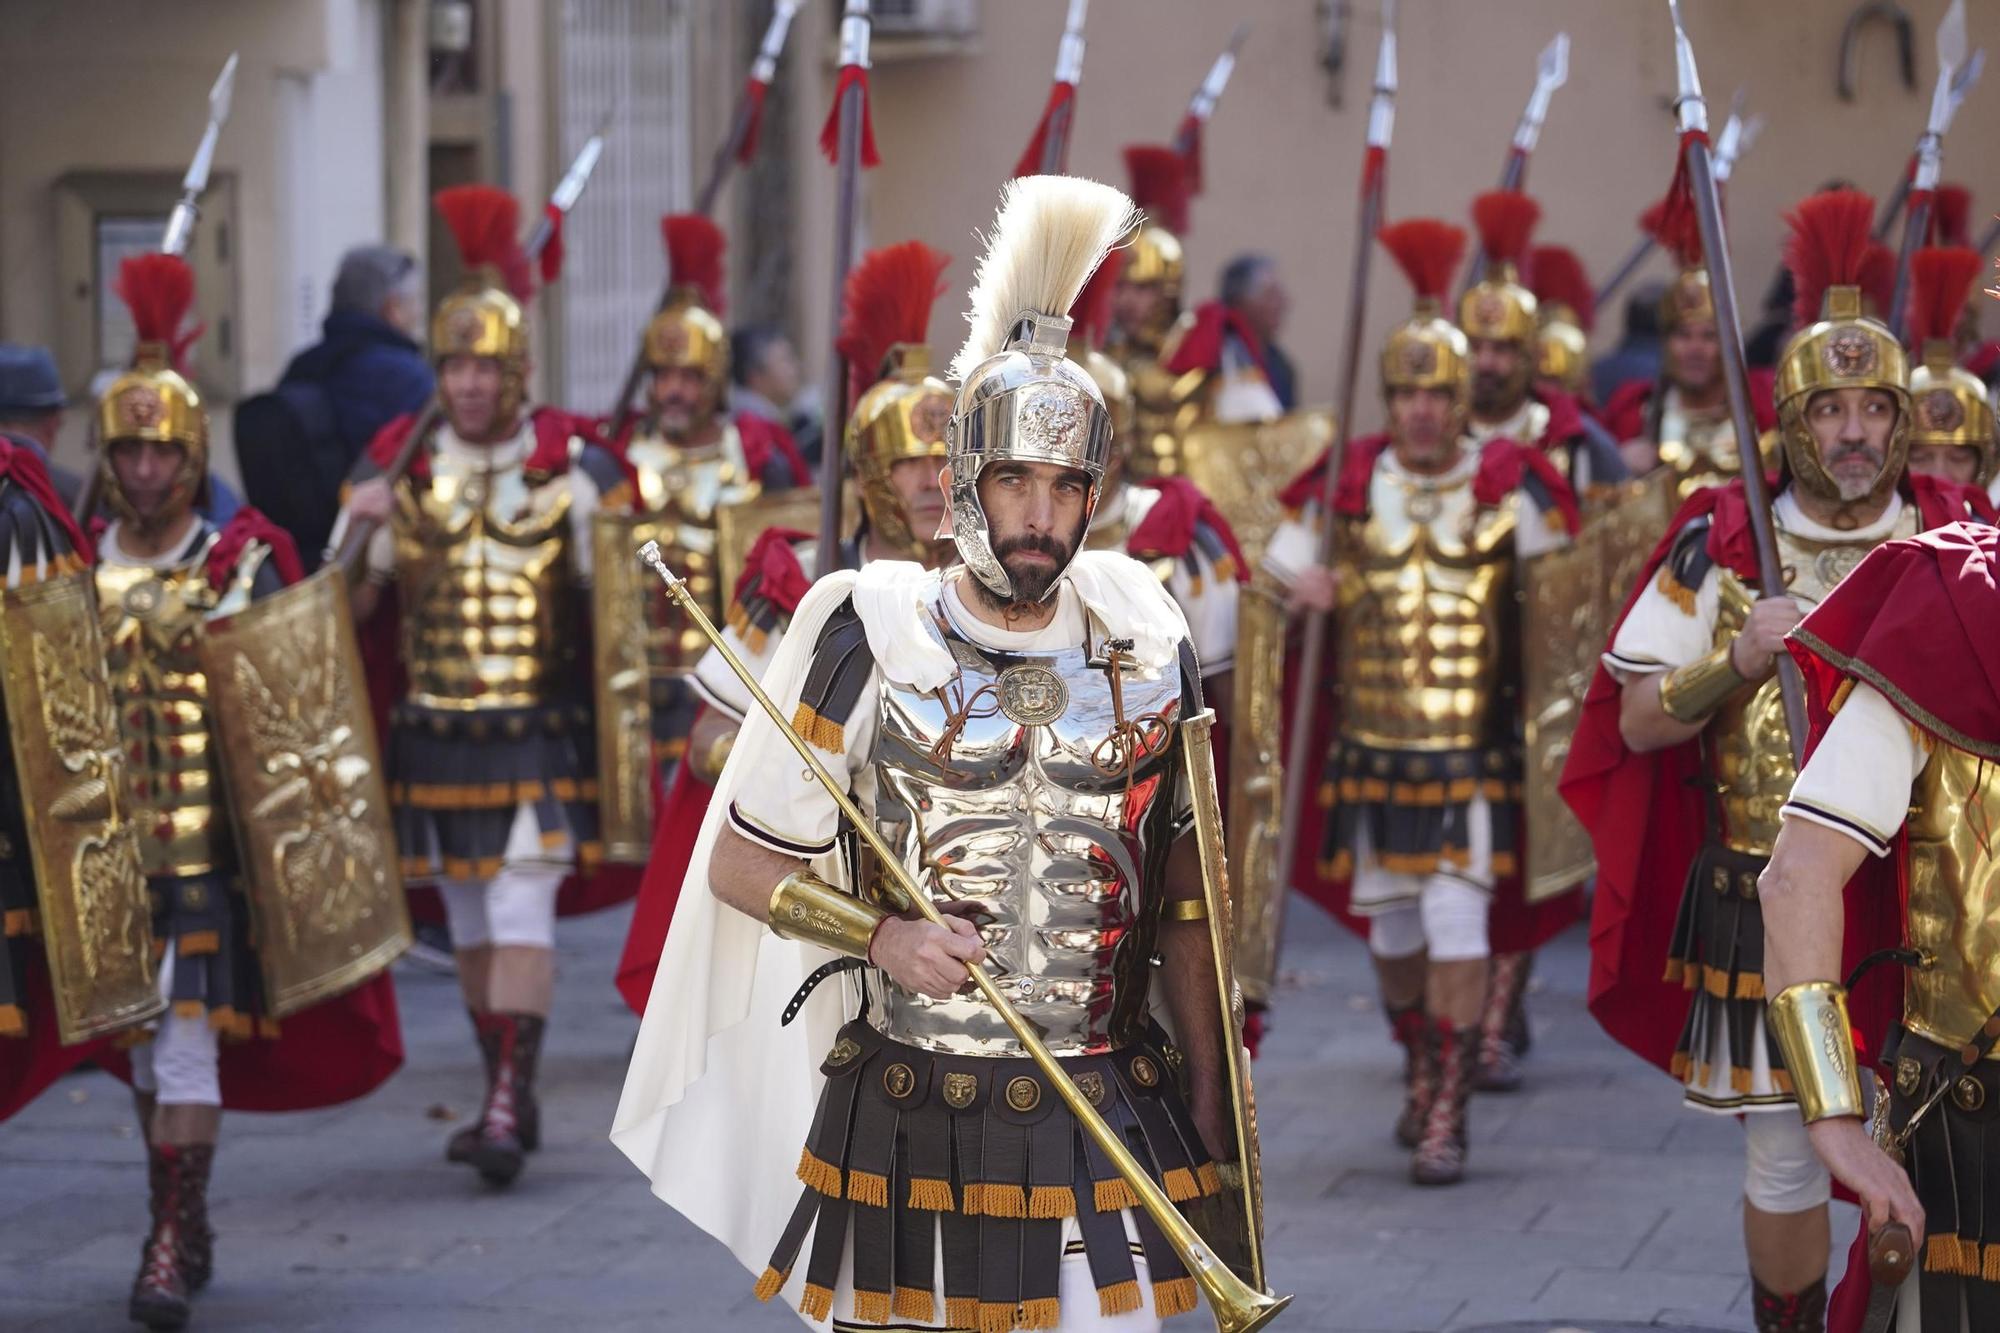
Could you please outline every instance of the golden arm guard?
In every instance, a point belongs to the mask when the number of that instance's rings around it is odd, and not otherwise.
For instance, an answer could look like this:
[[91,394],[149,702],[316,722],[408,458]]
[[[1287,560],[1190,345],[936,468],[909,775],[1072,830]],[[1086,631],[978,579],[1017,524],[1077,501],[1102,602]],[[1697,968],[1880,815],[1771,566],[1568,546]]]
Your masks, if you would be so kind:
[[1699,659],[1668,671],[1660,681],[1660,700],[1663,711],[1676,721],[1691,724],[1704,721],[1734,693],[1747,682],[1734,666],[1729,645],[1725,644]]
[[800,870],[784,877],[773,890],[768,910],[768,924],[778,936],[823,947],[866,961],[875,931],[889,914],[855,898],[809,872]]
[[1848,1016],[1845,987],[1830,981],[1814,981],[1789,986],[1768,1004],[1768,1021],[1793,1083],[1803,1118],[1808,1123],[1836,1117],[1865,1117],[1856,1053]]

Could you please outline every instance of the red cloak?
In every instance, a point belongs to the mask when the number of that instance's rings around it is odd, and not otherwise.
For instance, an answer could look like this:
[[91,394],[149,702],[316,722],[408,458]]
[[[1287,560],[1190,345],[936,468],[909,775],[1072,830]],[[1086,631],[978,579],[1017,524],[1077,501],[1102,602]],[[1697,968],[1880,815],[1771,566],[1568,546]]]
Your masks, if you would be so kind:
[[[1560,785],[1561,793],[1591,835],[1598,860],[1597,888],[1591,911],[1591,967],[1587,1005],[1613,1039],[1668,1072],[1686,1011],[1685,991],[1665,978],[1665,965],[1684,881],[1705,834],[1705,814],[1699,789],[1700,755],[1696,740],[1644,755],[1629,751],[1619,730],[1621,686],[1600,662],[1588,692]],[[1735,479],[1697,492],[1682,506],[1627,598],[1620,626],[1640,593],[1654,578],[1682,528],[1700,517],[1711,519],[1705,550],[1717,565],[1754,584],[1757,578],[1757,560],[1742,483]],[[1973,492],[1933,478],[1911,475],[1906,489],[1926,528],[1964,516]]]
[[[736,429],[744,452],[746,468],[753,478],[760,477],[774,454],[781,456],[790,467],[797,486],[813,485],[815,475],[800,452],[792,435],[784,426],[752,412],[740,411],[729,417]],[[628,447],[640,426],[640,418],[635,416],[621,435],[613,440],[605,432],[610,423],[607,419],[579,419],[590,437],[606,445],[623,461]]]
[[[1498,437],[1481,446],[1472,492],[1480,504],[1495,506],[1516,490],[1526,488],[1551,522],[1574,534],[1580,523],[1575,495],[1542,450]],[[1517,875],[1501,878],[1495,887],[1490,918],[1490,946],[1495,953],[1532,951],[1582,916],[1583,900],[1581,887],[1532,905],[1526,901],[1523,880]],[[1367,938],[1368,920],[1349,911],[1350,879],[1327,876],[1319,861],[1326,811],[1319,801],[1308,799],[1303,810],[1290,883],[1359,937]],[[1335,489],[1334,512],[1355,518],[1366,513],[1369,487],[1377,462],[1390,443],[1385,433],[1349,441]],[[1330,661],[1322,671],[1313,716],[1312,762],[1322,763],[1337,733],[1337,700]],[[1280,502],[1293,513],[1321,499],[1330,448],[1280,493]],[[1296,697],[1298,652],[1287,650],[1285,734],[1289,739],[1291,703]],[[1564,398],[1575,421],[1574,400]],[[1526,850],[1525,831],[1517,845]]]
[[[1620,443],[1647,435],[1651,425],[1651,415],[1659,385],[1651,379],[1633,379],[1620,384],[1607,400],[1598,416],[1606,430]],[[1775,377],[1770,370],[1754,369],[1749,372],[1749,394],[1754,423],[1760,433],[1774,428],[1777,423],[1775,403]]]

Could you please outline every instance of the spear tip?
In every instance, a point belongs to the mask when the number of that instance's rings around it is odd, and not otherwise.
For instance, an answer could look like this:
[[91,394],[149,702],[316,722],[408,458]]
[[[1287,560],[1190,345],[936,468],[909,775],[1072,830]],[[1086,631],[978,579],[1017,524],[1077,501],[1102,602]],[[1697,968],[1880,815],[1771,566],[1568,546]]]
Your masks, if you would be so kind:
[[239,52],[232,51],[212,87],[209,97],[212,118],[219,121],[227,118],[233,94],[233,85],[239,61]]
[[1238,21],[1233,31],[1227,48],[1231,55],[1239,54],[1252,26],[1248,20]]
[[1967,44],[1966,20],[1964,0],[1952,0],[1937,30],[1936,47],[1941,76],[1948,70],[1954,70],[1965,61]]

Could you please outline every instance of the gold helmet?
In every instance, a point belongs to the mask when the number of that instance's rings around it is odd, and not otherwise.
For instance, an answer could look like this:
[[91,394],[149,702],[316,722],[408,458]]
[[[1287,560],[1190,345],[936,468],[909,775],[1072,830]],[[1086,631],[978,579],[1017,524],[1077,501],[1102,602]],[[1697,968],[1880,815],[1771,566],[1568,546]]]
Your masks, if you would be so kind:
[[185,456],[165,503],[151,521],[158,523],[178,518],[197,501],[208,471],[208,420],[198,392],[184,374],[181,366],[186,349],[200,333],[199,328],[183,332],[182,326],[195,301],[193,270],[178,256],[151,253],[126,258],[121,264],[115,292],[131,313],[136,341],[132,364],[109,385],[98,404],[100,488],[109,509],[124,522],[141,521],[123,492],[111,463],[112,446],[122,441],[137,440],[180,446]]
[[1163,339],[1180,313],[1184,275],[1184,258],[1181,238],[1188,233],[1190,194],[1184,155],[1170,146],[1131,145],[1123,149],[1134,203],[1145,212],[1145,220],[1127,247],[1121,281],[1136,285],[1158,285],[1163,297],[1160,309],[1145,332],[1153,343]]
[[908,511],[890,477],[895,464],[908,459],[933,459],[941,469],[947,454],[945,435],[954,400],[952,387],[932,370],[927,334],[932,307],[945,288],[939,280],[951,257],[915,240],[877,249],[863,256],[847,276],[838,349],[848,366],[852,409],[845,428],[844,445],[871,536],[911,558],[923,559],[937,534],[913,531]]
[[1531,252],[1530,285],[1537,301],[1539,325],[1536,348],[1536,378],[1552,381],[1574,396],[1586,389],[1589,376],[1588,339],[1594,324],[1594,291],[1579,256],[1563,246],[1541,246]]
[[1417,297],[1411,317],[1391,332],[1380,356],[1384,399],[1396,389],[1441,388],[1452,393],[1456,407],[1452,435],[1460,433],[1469,407],[1470,355],[1467,334],[1444,317],[1444,296],[1465,252],[1466,233],[1460,228],[1436,219],[1411,219],[1382,228],[1377,237],[1411,283]]
[[1100,390],[1110,417],[1114,468],[1121,462],[1130,446],[1137,401],[1129,374],[1115,361],[1101,350],[1111,326],[1111,302],[1126,263],[1127,253],[1122,247],[1106,256],[1070,308],[1072,327],[1069,342],[1069,358],[1083,365]]
[[534,290],[529,262],[519,239],[519,210],[516,201],[501,188],[468,184],[441,190],[433,200],[454,238],[464,275],[460,287],[440,302],[431,324],[431,356],[438,366],[456,355],[495,359],[502,367],[503,385],[499,419],[512,421],[525,400],[529,347],[524,305]]
[[724,264],[725,238],[715,223],[700,214],[671,214],[660,220],[671,279],[667,306],[652,318],[645,331],[644,350],[647,363],[654,371],[688,367],[699,371],[707,388],[702,406],[711,415],[723,405],[730,369],[730,345],[721,317],[724,312]]
[[1975,484],[1986,487],[2000,469],[2000,435],[1996,435],[1996,418],[1983,381],[1958,365],[1953,337],[1967,299],[1984,267],[1982,256],[1972,249],[1935,247],[1918,250],[1912,258],[1909,303],[1911,327],[1920,344],[1920,362],[1910,371],[1909,386],[1913,409],[1911,447],[1942,446],[1969,448],[1978,456]]
[[[1823,498],[1855,502],[1885,494],[1903,477],[1912,426],[1906,354],[1894,334],[1864,310],[1861,282],[1867,277],[1869,236],[1874,206],[1872,197],[1855,190],[1836,190],[1808,197],[1786,219],[1791,229],[1783,254],[1795,286],[1794,318],[1802,325],[1782,350],[1777,369],[1775,397],[1786,461],[1795,484]],[[1865,496],[1845,496],[1821,463],[1818,447],[1806,421],[1806,408],[1814,394],[1845,388],[1877,389],[1894,398],[1898,412],[1883,468]]]
[[1641,216],[1640,225],[1664,251],[1674,258],[1679,268],[1674,279],[1667,285],[1660,298],[1659,313],[1662,333],[1671,333],[1688,325],[1715,322],[1716,316],[1695,209],[1670,195],[1656,202]]
[[[1467,290],[1459,302],[1459,324],[1468,337],[1512,343],[1532,352],[1538,326],[1536,297],[1520,280],[1517,272],[1527,256],[1529,238],[1540,215],[1539,205],[1520,191],[1499,190],[1486,193],[1474,200],[1472,214],[1482,244],[1482,279]],[[1519,391],[1525,391],[1532,364],[1524,367]]]

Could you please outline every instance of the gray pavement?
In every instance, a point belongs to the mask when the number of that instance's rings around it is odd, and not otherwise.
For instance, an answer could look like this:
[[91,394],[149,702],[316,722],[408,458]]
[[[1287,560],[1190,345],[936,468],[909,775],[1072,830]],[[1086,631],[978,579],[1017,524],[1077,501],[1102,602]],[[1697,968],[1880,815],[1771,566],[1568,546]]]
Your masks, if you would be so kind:
[[[1531,1004],[1536,1037],[1525,1091],[1475,1099],[1470,1179],[1457,1189],[1417,1190],[1388,1134],[1397,1103],[1397,1054],[1385,1039],[1362,948],[1306,906],[1295,911],[1275,1031],[1257,1068],[1275,1282],[1298,1298],[1277,1329],[1431,1333],[1505,1325],[1509,1333],[1607,1333],[1628,1329],[1747,1330],[1751,1325],[1739,1235],[1740,1135],[1733,1121],[1680,1110],[1671,1084],[1605,1040],[1582,1008],[1585,954],[1580,930],[1545,951]],[[198,1330],[390,1330],[796,1330],[796,1317],[750,1299],[751,1278],[726,1252],[668,1210],[605,1138],[636,1024],[609,985],[626,915],[622,911],[564,924],[558,999],[545,1066],[544,1146],[514,1190],[492,1194],[442,1159],[442,1139],[477,1104],[477,1059],[451,979],[404,966],[398,974],[409,1054],[407,1068],[369,1099],[324,1113],[228,1117],[213,1189],[218,1277],[196,1306]],[[0,1330],[119,1329],[144,1223],[143,1172],[126,1091],[104,1074],[70,1077],[0,1131]],[[1840,1208],[1835,1234],[1851,1234],[1853,1211]],[[1213,1327],[1203,1312],[1173,1327]]]

